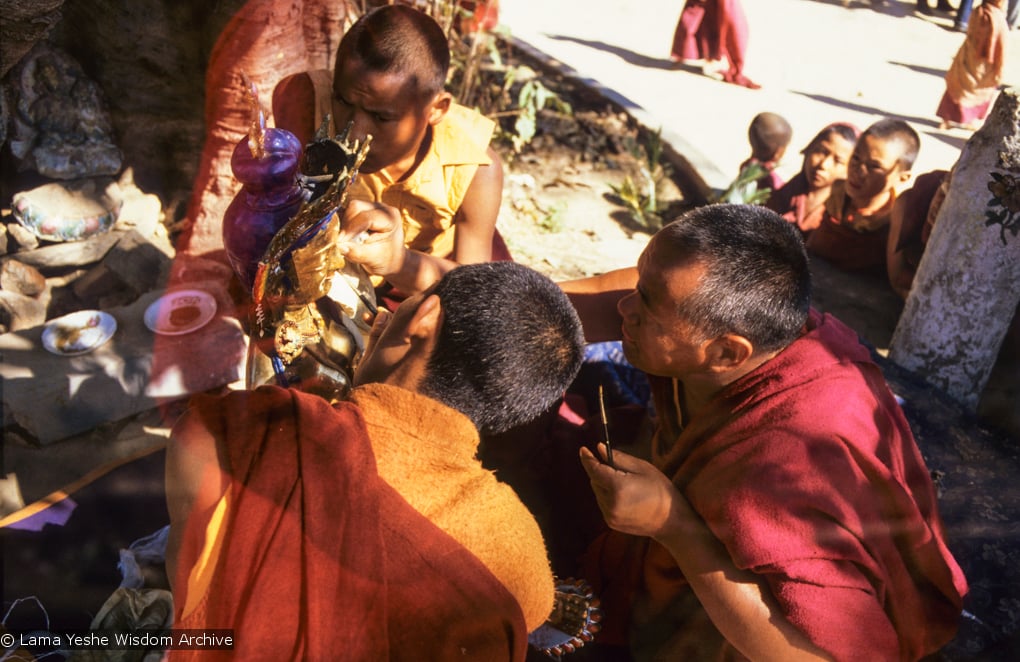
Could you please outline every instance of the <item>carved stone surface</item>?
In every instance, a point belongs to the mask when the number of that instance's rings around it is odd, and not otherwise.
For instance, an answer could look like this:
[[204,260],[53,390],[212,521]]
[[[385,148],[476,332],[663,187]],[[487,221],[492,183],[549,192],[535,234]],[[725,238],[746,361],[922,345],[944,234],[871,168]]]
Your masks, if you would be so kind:
[[0,15],[4,16],[0,24],[0,77],[4,76],[36,43],[48,35],[61,18],[61,8],[64,4],[64,0],[0,0]]
[[121,168],[121,153],[113,141],[112,126],[102,92],[96,82],[90,79],[77,61],[65,52],[44,44],[38,44],[17,68],[16,91],[17,102],[10,145],[21,170],[35,170],[47,177],[61,180],[116,174]]
[[1020,301],[1020,157],[1020,90],[1013,88],[1002,92],[982,128],[967,142],[953,171],[952,182],[937,219],[891,343],[890,358],[924,377],[974,411],[987,382],[1002,343]]
[[[210,50],[224,25],[246,0],[225,0],[212,3],[202,0],[93,0],[77,3],[49,0],[0,0],[0,48],[3,54],[4,73],[13,68],[34,45],[43,40],[68,52],[84,67],[86,74],[100,86],[107,102],[113,129],[125,165],[133,168],[140,189],[156,192],[171,221],[182,215],[198,166],[203,137],[204,73]],[[13,71],[3,80],[5,91],[13,92]],[[0,188],[7,199],[15,192],[8,180]],[[5,162],[5,180],[14,167]],[[12,98],[8,98],[8,114],[14,114]]]

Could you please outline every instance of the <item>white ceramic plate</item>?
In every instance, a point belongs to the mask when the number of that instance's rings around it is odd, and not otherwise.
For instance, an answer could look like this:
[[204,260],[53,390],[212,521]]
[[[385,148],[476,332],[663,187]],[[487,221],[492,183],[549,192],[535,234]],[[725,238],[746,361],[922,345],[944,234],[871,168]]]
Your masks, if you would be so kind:
[[54,319],[45,325],[42,334],[42,342],[45,349],[57,355],[72,356],[87,353],[97,348],[109,340],[117,329],[116,319],[104,312],[95,310],[83,310]]
[[143,320],[147,328],[157,333],[165,335],[179,335],[189,333],[206,325],[214,316],[217,310],[216,298],[202,290],[188,289],[169,292],[152,303],[145,311]]

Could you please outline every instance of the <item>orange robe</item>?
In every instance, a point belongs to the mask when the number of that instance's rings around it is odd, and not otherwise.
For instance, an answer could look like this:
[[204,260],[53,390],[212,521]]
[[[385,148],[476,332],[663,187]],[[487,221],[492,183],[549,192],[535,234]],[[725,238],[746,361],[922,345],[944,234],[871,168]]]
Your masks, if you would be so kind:
[[936,114],[945,121],[961,124],[983,119],[1002,79],[1005,62],[1007,38],[1009,32],[1002,0],[985,0],[971,15],[968,25],[966,39],[959,49],[945,77],[946,89]]
[[895,201],[895,194],[891,195],[887,204],[875,214],[864,216],[851,207],[851,202],[845,191],[845,180],[839,180],[833,183],[830,196],[825,206],[825,213],[819,226],[811,233],[806,242],[808,252],[823,258],[838,268],[850,271],[874,271],[884,273],[886,261],[886,253],[892,209]]
[[[475,111],[454,103],[442,121],[433,127],[429,152],[413,171],[403,180],[396,182],[388,180],[384,172],[361,173],[350,190],[352,197],[383,203],[399,209],[402,215],[405,243],[411,249],[443,257],[450,255],[454,248],[454,219],[479,166],[492,164],[487,151],[495,126],[494,122]],[[315,97],[315,126],[319,127],[330,108],[332,93],[332,73],[328,71],[306,72],[313,85]]]
[[[525,618],[518,600],[476,555],[414,508],[379,475],[365,420],[358,405],[343,402],[333,407],[317,397],[271,386],[218,398],[199,397],[195,405],[218,441],[224,468],[231,478],[218,545],[202,596],[188,596],[194,585],[192,571],[207,550],[207,517],[190,519],[182,540],[175,598],[178,628],[234,629],[234,651],[173,651],[170,659],[319,660],[438,659],[523,660],[527,649]],[[458,421],[445,417],[435,422],[450,429],[458,430]],[[196,605],[182,619],[185,604]],[[550,573],[548,587],[548,605],[552,602]]]

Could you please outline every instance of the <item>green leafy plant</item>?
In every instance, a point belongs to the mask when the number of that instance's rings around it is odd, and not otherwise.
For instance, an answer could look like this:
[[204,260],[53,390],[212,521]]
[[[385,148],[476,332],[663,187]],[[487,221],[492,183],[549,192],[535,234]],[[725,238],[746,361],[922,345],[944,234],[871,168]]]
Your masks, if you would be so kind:
[[609,184],[611,191],[618,198],[634,221],[653,231],[662,227],[662,213],[665,207],[661,201],[661,187],[670,174],[669,166],[661,162],[663,143],[660,130],[649,134],[644,145],[629,137],[624,143],[637,165],[636,171],[633,175],[627,174],[620,185]]
[[473,13],[463,7],[459,0],[428,0],[426,11],[437,20],[447,33],[451,50],[451,64],[447,85],[459,103],[476,109],[483,114],[495,120],[505,117],[515,117],[512,131],[500,131],[499,135],[510,142],[516,154],[535,137],[537,129],[537,118],[540,111],[547,108],[567,114],[573,113],[570,106],[542,83],[537,74],[526,66],[508,64],[503,52],[508,49],[507,31],[503,28],[470,30],[464,33],[464,27],[472,24]]
[[563,229],[564,225],[564,216],[567,208],[566,203],[560,202],[547,209],[537,208],[543,215],[536,221],[539,228],[548,233],[557,233]]
[[560,113],[571,114],[572,110],[570,105],[542,83],[532,70],[523,66],[507,68],[504,85],[508,90],[517,78],[524,74],[529,77],[520,87],[517,94],[516,107],[511,112],[515,113],[514,132],[510,137],[515,152],[518,152],[533,139],[537,131],[537,120],[539,111],[548,108]]
[[772,190],[768,188],[758,189],[758,180],[768,174],[768,170],[759,163],[752,163],[742,169],[737,178],[731,183],[727,189],[718,195],[714,202],[721,203],[752,204],[764,204],[768,199]]

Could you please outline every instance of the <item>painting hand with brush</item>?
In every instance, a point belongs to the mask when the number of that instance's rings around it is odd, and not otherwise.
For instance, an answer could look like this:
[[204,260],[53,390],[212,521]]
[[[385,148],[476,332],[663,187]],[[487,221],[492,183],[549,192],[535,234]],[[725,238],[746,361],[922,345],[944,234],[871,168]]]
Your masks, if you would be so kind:
[[[798,230],[777,214],[758,206],[715,204],[688,211],[654,235],[633,270],[562,285],[579,310],[588,341],[620,339],[628,362],[648,375],[653,395],[656,425],[648,461],[618,450],[581,448],[580,459],[609,530],[593,541],[581,556],[582,573],[601,597],[605,619],[596,646],[644,659],[921,659],[949,641],[957,629],[967,582],[947,546],[930,475],[899,405],[854,330],[811,308],[809,264]],[[632,439],[611,440],[626,447]]]

